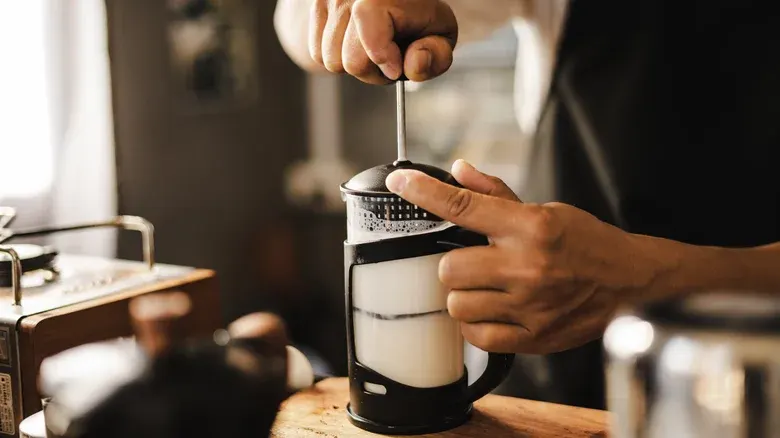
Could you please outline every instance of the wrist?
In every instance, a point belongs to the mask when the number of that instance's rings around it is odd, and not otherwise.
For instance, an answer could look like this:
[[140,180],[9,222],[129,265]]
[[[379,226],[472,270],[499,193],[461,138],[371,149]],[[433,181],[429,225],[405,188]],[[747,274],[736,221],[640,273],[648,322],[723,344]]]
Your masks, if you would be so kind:
[[632,297],[633,302],[643,302],[661,300],[714,289],[742,288],[745,274],[744,264],[739,250],[710,246],[697,246],[662,238],[634,235],[635,239],[640,242],[641,252],[647,258],[648,272],[647,282]]

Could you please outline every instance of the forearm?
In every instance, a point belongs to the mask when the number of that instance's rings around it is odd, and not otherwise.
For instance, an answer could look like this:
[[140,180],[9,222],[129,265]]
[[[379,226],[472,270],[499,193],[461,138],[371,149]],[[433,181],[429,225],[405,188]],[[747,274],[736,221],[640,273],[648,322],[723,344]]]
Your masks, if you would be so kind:
[[760,293],[780,293],[780,243],[752,248],[726,248],[689,245],[668,240],[643,237],[646,241],[647,251],[653,252],[658,268],[649,287],[644,291],[640,291],[633,297],[633,301],[650,301],[715,290],[750,291]]
[[281,45],[289,57],[301,68],[310,72],[326,72],[325,68],[314,62],[309,53],[308,40],[308,34],[310,11],[313,0],[278,0],[274,16],[274,26]]

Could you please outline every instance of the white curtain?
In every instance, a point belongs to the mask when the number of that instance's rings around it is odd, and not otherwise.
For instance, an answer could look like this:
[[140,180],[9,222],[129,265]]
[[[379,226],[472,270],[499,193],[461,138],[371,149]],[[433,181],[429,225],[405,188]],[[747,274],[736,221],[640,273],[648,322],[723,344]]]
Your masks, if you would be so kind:
[[[116,193],[111,92],[105,4],[103,0],[26,0],[5,3],[0,18],[0,93],[0,204],[17,207],[20,212],[15,226],[67,224],[106,219],[116,214]],[[110,256],[115,254],[115,231],[90,232],[55,235],[47,241],[63,252]]]

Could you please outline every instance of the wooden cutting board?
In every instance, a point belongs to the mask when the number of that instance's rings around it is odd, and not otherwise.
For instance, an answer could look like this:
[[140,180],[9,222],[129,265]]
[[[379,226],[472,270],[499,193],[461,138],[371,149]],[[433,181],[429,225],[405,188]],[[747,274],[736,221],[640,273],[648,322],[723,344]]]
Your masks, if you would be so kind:
[[[470,422],[454,430],[435,435],[423,435],[423,437],[456,438],[469,437],[478,438],[551,437],[561,438],[607,437],[607,412],[491,395],[475,403],[475,413]],[[322,381],[310,390],[296,394],[283,404],[271,435],[272,438],[365,438],[379,436],[360,430],[350,424],[344,411],[349,397],[347,380],[340,378]]]

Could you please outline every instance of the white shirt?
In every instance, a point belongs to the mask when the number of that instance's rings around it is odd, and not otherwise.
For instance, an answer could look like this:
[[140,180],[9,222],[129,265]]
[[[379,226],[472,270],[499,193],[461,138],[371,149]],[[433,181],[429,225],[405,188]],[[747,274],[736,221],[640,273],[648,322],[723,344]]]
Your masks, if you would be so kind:
[[523,137],[528,138],[533,135],[545,100],[550,79],[555,65],[556,53],[568,6],[569,0],[445,0],[454,11],[459,25],[459,45],[489,37],[493,32],[511,22],[518,38],[518,50],[516,66],[514,99],[517,118]]

